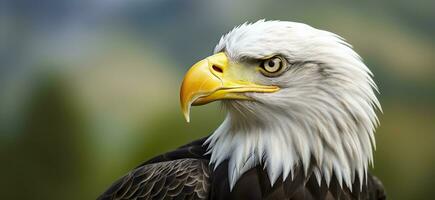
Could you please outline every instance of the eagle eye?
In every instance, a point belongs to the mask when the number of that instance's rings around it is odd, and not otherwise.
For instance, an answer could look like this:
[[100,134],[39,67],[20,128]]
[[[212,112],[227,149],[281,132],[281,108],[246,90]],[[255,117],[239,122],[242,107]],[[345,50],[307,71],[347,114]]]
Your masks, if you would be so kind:
[[273,57],[262,61],[260,65],[260,70],[265,76],[272,77],[280,75],[284,68],[284,64],[283,59],[277,56],[275,56]]

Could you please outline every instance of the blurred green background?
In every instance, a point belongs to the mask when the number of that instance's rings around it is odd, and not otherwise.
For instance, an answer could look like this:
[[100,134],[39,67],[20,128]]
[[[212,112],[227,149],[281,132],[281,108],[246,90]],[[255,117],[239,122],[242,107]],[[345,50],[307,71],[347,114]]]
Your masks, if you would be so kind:
[[373,71],[381,92],[379,96],[384,112],[379,114],[381,123],[377,133],[374,173],[382,179],[390,199],[431,199],[435,194],[435,40],[435,1],[417,0],[359,1],[283,1],[235,0],[212,1],[190,0],[84,0],[70,1],[48,0],[34,1],[30,0],[0,1],[0,157],[0,199],[94,199],[116,179],[151,156],[174,148],[196,138],[210,134],[223,119],[224,114],[216,103],[203,107],[193,108],[192,123],[186,124],[179,109],[178,90],[184,72],[196,61],[210,54],[221,36],[235,25],[264,18],[304,22],[315,27],[335,32],[348,40]]

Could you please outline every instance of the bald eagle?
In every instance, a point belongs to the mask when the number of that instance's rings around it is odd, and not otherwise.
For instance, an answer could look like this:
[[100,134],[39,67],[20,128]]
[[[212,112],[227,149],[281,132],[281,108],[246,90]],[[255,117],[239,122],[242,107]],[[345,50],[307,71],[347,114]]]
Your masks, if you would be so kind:
[[381,182],[368,172],[368,166],[373,163],[373,150],[375,146],[374,132],[379,123],[376,113],[381,107],[375,93],[379,91],[372,78],[372,74],[360,57],[344,39],[333,33],[317,29],[301,23],[282,21],[269,21],[261,20],[254,23],[245,23],[236,27],[221,38],[214,50],[214,54],[193,65],[186,74],[182,83],[180,93],[181,108],[188,123],[191,105],[202,105],[219,99],[227,111],[226,120],[210,135],[148,160],[114,183],[99,199],[282,199],[386,199],[385,193]]

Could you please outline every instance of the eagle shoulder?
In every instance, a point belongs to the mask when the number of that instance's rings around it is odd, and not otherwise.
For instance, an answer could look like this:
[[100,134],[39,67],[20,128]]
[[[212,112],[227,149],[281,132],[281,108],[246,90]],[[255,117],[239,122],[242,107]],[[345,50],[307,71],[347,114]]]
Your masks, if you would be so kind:
[[211,172],[208,165],[209,157],[204,155],[207,149],[202,145],[206,138],[202,138],[186,145],[182,146],[175,150],[155,157],[143,163],[111,185],[103,194],[98,197],[99,200],[106,200],[151,199],[207,199],[210,186],[210,178]]
[[207,199],[209,190],[209,181],[210,173],[208,163],[204,160],[188,158],[143,165],[135,169],[117,181],[105,192],[98,198],[99,200],[114,199],[118,200],[125,199],[181,199]]

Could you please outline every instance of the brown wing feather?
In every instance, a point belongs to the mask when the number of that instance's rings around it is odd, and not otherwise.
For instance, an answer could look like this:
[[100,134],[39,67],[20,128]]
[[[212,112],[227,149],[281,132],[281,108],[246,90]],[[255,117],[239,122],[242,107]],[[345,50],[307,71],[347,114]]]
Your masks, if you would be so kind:
[[108,199],[115,200],[140,199],[207,199],[209,190],[209,180],[210,172],[206,161],[199,159],[180,159],[144,165],[137,168],[126,175],[116,182],[104,193],[97,199],[104,200]]

